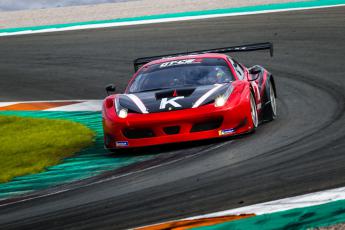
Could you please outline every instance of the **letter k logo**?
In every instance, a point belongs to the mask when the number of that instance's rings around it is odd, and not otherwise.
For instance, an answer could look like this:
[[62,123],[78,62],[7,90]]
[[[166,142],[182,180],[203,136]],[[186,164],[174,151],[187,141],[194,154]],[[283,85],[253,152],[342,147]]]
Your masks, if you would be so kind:
[[177,108],[177,107],[181,107],[181,105],[176,102],[176,100],[184,98],[184,96],[178,96],[180,97],[175,97],[168,100],[168,98],[163,98],[161,101],[160,105],[160,109],[165,109],[168,104],[169,104],[174,107]]

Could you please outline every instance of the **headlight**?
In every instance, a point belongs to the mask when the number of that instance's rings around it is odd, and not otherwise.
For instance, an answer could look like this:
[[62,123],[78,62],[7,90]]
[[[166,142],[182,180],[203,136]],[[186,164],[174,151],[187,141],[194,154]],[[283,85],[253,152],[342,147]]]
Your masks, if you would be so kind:
[[120,111],[118,112],[118,116],[121,118],[126,118],[128,114],[128,110],[124,108],[120,109]]
[[219,107],[224,106],[231,94],[233,90],[233,86],[231,85],[226,91],[223,95],[219,95],[218,98],[217,96],[214,103],[215,107]]
[[119,98],[117,96],[115,99],[115,110],[118,116],[118,117],[122,118],[126,118],[128,115],[128,109],[121,106],[119,102]]
[[215,107],[219,107],[223,106],[226,102],[225,98],[222,96],[220,96],[216,98],[215,101]]

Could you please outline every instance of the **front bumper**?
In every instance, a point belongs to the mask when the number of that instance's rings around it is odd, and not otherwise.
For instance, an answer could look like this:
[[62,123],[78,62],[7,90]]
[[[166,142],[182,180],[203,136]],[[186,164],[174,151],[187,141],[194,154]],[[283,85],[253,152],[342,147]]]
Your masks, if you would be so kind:
[[130,113],[127,118],[123,119],[117,117],[113,109],[103,110],[103,122],[105,147],[111,149],[140,147],[164,144],[208,139],[244,133],[249,131],[253,128],[250,117],[250,109],[247,103],[240,103],[234,107],[230,105],[216,108],[213,104],[202,106],[197,108],[158,113],[142,114]]

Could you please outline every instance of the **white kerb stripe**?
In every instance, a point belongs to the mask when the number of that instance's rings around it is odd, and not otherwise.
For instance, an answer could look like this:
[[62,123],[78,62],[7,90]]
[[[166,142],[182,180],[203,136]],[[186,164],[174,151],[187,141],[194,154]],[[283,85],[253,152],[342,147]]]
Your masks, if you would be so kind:
[[126,96],[128,96],[138,107],[142,113],[148,113],[147,109],[145,105],[143,103],[136,95],[132,94],[126,94]]
[[221,84],[216,84],[215,87],[214,87],[210,90],[207,92],[197,100],[194,104],[192,108],[194,108],[198,107],[211,95],[223,85]]
[[4,107],[13,105],[19,103],[17,102],[0,102],[0,107]]
[[90,101],[86,101],[74,104],[64,106],[60,106],[44,110],[45,111],[101,111],[102,109],[102,100],[94,100]]

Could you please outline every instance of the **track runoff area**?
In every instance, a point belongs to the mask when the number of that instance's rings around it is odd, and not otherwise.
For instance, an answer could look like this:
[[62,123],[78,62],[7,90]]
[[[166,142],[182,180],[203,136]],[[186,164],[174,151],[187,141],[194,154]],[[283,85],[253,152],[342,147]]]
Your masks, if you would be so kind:
[[[345,221],[345,216],[341,211],[344,204],[345,188],[338,188],[309,194],[262,203],[245,207],[186,218],[160,224],[140,227],[144,229],[158,229],[178,227],[200,227],[210,225],[208,228],[225,229],[232,227],[242,228],[251,227],[277,228],[289,226],[293,227],[293,223],[298,219],[306,224],[301,226],[327,225]],[[285,4],[279,9],[279,4],[271,6],[272,9],[254,10],[239,12],[219,14],[211,14],[177,17],[156,19],[142,18],[137,21],[133,19],[128,21],[110,22],[105,22],[88,25],[64,25],[57,28],[44,28],[38,27],[28,30],[19,28],[12,30],[0,31],[1,36],[62,31],[79,29],[98,28],[153,23],[206,18],[220,17],[273,12],[329,7],[344,6],[344,1],[312,1],[303,3]],[[55,111],[70,112],[75,111],[100,111],[101,100],[74,100],[70,101],[58,101],[4,102],[0,103],[0,111]],[[244,220],[229,222],[227,221],[242,219]],[[265,222],[265,225],[260,225]]]

